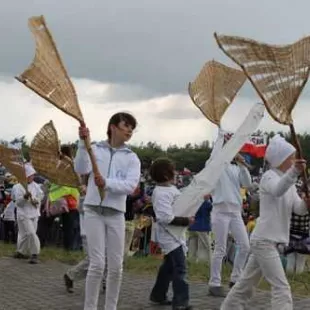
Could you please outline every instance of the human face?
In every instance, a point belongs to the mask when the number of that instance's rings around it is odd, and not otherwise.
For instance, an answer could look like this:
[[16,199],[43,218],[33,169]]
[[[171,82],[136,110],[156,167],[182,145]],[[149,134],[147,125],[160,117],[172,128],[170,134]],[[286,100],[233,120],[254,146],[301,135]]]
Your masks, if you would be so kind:
[[34,176],[36,175],[29,175],[31,176],[27,177],[27,181],[29,184],[33,182],[34,180]]
[[132,136],[133,132],[133,128],[130,124],[123,120],[116,126],[117,125],[111,125],[111,129],[112,137],[113,137],[122,142],[126,142],[129,141]]
[[295,152],[287,158],[287,159],[277,168],[283,172],[285,172],[293,166],[296,158],[296,152]]

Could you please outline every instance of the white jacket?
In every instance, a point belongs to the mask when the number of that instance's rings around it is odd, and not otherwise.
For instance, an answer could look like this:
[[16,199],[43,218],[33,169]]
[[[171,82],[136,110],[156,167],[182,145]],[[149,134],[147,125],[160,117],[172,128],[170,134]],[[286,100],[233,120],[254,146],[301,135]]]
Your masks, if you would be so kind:
[[94,181],[94,176],[92,169],[90,158],[85,146],[84,141],[79,141],[77,153],[74,162],[75,171],[79,174],[90,174],[85,198],[84,205],[89,205],[109,207],[118,210],[122,212],[126,212],[126,201],[127,195],[131,194],[138,185],[140,180],[141,166],[140,161],[136,154],[125,145],[122,147],[116,149],[111,147],[106,141],[92,145],[92,149],[101,175],[106,180],[106,189],[104,201],[101,201],[98,189]]
[[33,199],[34,199],[38,202],[37,206],[34,206],[29,200],[25,200],[23,196],[27,193],[26,192],[25,188],[19,183],[13,186],[12,191],[11,193],[12,199],[15,203],[17,207],[17,218],[25,217],[28,218],[35,218],[40,216],[40,210],[41,202],[44,198],[44,194],[40,186],[40,185],[35,182],[31,182],[33,183],[28,184],[28,190],[31,194]]
[[156,216],[156,234],[160,247],[165,255],[171,252],[180,246],[182,246],[185,252],[186,250],[186,244],[185,229],[183,235],[176,237],[169,231],[169,227],[174,226],[169,224],[174,218],[173,209],[172,205],[176,198],[180,195],[180,191],[173,185],[169,186],[161,186],[157,185],[154,190],[152,196],[152,201],[154,212]]
[[260,184],[260,215],[256,222],[256,225],[251,235],[251,239],[268,240],[275,242],[288,244],[291,218],[293,212],[300,215],[305,215],[308,211],[304,202],[299,196],[295,185],[298,175],[298,173],[295,168],[292,168],[284,174],[280,171],[276,169],[266,171],[262,177]]
[[[251,186],[251,176],[248,170],[245,166],[241,165],[233,164],[229,163],[225,163],[225,169],[222,173],[219,180],[216,185],[215,189],[212,193],[213,204],[214,206],[213,213],[218,211],[227,212],[240,212],[242,205],[242,199],[240,191],[240,188],[243,187],[247,188]],[[224,141],[224,131],[220,129],[217,140],[215,144],[212,152],[210,158],[216,157],[222,150],[223,145]]]

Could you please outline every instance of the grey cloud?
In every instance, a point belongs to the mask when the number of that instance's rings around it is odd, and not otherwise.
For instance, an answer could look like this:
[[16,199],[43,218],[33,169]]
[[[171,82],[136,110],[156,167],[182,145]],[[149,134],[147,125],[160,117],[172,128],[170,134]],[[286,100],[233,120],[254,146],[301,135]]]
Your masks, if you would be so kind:
[[175,105],[173,105],[163,111],[159,112],[154,115],[155,117],[160,119],[175,120],[196,119],[204,117],[201,113],[196,107],[196,109],[191,106],[191,104],[190,100],[187,105],[184,104],[179,106]]
[[129,102],[137,100],[137,98],[140,100],[150,99],[156,97],[157,97],[157,93],[153,90],[147,89],[139,85],[121,84],[112,84],[104,94],[101,99],[105,102]]
[[[305,34],[305,21],[308,20],[309,2],[305,0],[300,0],[298,6],[291,1],[285,3],[279,0],[269,1],[265,0],[257,1],[237,0],[233,1],[221,0],[206,1],[202,0],[160,0],[156,1],[134,0],[129,1],[119,0],[109,1],[95,0],[81,1],[65,0],[61,1],[39,0],[27,1],[11,0],[2,2],[0,11],[1,63],[0,71],[13,75],[20,73],[31,61],[34,55],[34,43],[27,25],[27,18],[33,15],[44,14],[71,76],[99,80],[103,82],[131,85],[138,85],[159,95],[186,92],[188,81],[192,81],[205,62],[213,58],[228,64],[232,64],[217,47],[212,35],[215,30],[221,33],[242,35],[272,43],[290,43]],[[244,91],[246,95],[252,96],[252,93],[247,85]],[[145,95],[137,91],[136,96]]]

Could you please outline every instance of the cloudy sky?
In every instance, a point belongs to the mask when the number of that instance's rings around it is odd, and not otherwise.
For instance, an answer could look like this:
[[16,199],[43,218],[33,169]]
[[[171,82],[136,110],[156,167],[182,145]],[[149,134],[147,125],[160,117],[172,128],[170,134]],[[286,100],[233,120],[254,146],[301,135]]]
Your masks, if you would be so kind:
[[[0,6],[0,91],[1,125],[0,138],[9,139],[25,134],[30,142],[35,133],[49,120],[53,119],[63,141],[76,140],[77,122],[54,108],[13,79],[29,65],[34,55],[34,42],[27,25],[27,20],[30,16],[43,14],[53,35],[68,71],[78,92],[81,108],[94,139],[104,138],[107,121],[112,114],[118,111],[129,111],[137,117],[139,124],[133,143],[155,141],[166,146],[172,143],[182,145],[189,142],[198,142],[215,137],[216,127],[206,120],[191,102],[187,94],[187,84],[194,79],[206,61],[213,59],[234,66],[218,48],[213,38],[213,31],[224,34],[245,36],[269,43],[287,44],[309,34],[310,24],[308,14],[310,7],[309,1],[299,0],[297,5],[288,0],[233,0],[159,0],[155,1],[139,0],[94,0],[82,1],[64,0],[60,1],[50,0],[11,0],[3,2]],[[223,120],[224,129],[235,130],[249,110],[258,98],[249,85],[245,85],[226,114]],[[299,132],[310,131],[310,122],[306,116],[310,109],[309,87],[307,87],[294,111],[295,126]],[[260,128],[264,130],[284,130],[283,126],[273,122],[267,114]]]

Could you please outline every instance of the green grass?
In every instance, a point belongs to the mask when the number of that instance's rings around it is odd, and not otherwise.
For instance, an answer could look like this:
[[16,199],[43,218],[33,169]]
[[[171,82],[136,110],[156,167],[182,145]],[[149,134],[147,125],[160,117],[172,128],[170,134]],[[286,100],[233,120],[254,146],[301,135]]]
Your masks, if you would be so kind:
[[[124,269],[128,272],[136,274],[153,275],[155,276],[162,260],[158,257],[148,256],[146,257],[126,257],[124,264]],[[54,260],[68,264],[76,264],[85,256],[81,251],[73,252],[69,252],[59,248],[47,247],[49,248],[43,248],[40,255],[40,259],[42,262]],[[288,275],[288,277],[293,293],[297,295],[309,296],[310,290],[310,272],[306,272],[298,276]],[[209,266],[204,263],[199,263],[188,261],[188,276],[190,281],[202,281],[207,283],[209,276]],[[11,256],[16,249],[16,246],[4,244],[0,241],[0,257]],[[224,283],[228,283],[231,270],[231,266],[228,264],[223,264],[222,278]],[[262,280],[259,285],[259,289],[270,290],[269,284]]]

